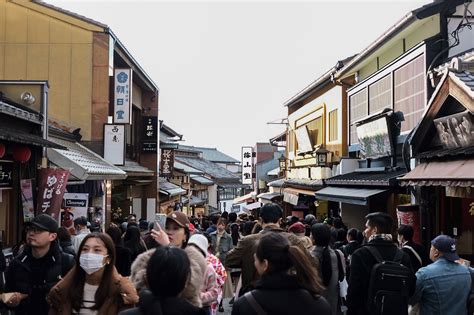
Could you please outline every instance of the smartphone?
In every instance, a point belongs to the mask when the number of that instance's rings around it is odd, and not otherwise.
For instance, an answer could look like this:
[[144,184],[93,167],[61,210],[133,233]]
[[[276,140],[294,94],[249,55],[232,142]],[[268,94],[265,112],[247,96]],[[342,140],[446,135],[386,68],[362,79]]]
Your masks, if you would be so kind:
[[166,218],[167,218],[166,214],[160,213],[156,213],[155,216],[155,229],[157,230],[159,229],[158,226],[163,230],[165,230],[166,222]]

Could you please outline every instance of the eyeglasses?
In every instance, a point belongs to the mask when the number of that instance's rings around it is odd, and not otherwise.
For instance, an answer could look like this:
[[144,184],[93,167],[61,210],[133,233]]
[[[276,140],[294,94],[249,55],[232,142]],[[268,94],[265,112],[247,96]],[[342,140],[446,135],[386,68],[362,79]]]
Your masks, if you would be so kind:
[[29,233],[38,234],[43,232],[47,232],[49,231],[40,228],[36,226],[30,226],[26,228],[26,232]]

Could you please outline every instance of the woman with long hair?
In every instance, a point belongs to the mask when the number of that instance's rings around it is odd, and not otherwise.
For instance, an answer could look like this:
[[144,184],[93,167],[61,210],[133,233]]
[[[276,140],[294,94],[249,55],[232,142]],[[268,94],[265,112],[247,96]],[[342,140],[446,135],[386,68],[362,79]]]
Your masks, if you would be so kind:
[[[160,246],[173,247],[184,249],[191,263],[191,273],[190,278],[180,296],[186,299],[196,306],[201,308],[202,304],[200,293],[204,278],[207,268],[207,264],[205,258],[195,246],[187,246],[190,235],[189,226],[190,222],[187,216],[182,212],[178,211],[174,211],[167,216],[165,229],[163,230],[157,225],[158,230],[152,230],[150,234]],[[144,289],[149,289],[149,284],[146,278],[146,271],[148,263],[155,250],[151,249],[139,255],[132,265],[131,270],[131,281],[139,292]]]
[[146,278],[150,288],[143,290],[140,294],[140,301],[137,308],[132,309],[121,312],[120,315],[156,315],[167,314],[182,315],[191,315],[206,314],[203,310],[193,305],[185,299],[179,296],[184,289],[191,273],[190,265],[190,261],[187,254],[182,249],[175,247],[162,247],[155,248],[146,268]]
[[115,267],[115,251],[113,242],[107,234],[101,233],[93,233],[87,235],[80,244],[78,253],[76,257],[76,266],[58,283],[51,290],[48,296],[48,302],[50,306],[49,314],[95,314],[99,315],[106,314],[117,314],[120,309],[131,307],[138,302],[138,296],[135,289],[129,280],[119,275]]
[[123,241],[120,228],[114,226],[110,226],[106,232],[111,238],[114,243],[116,252],[116,258],[115,265],[118,272],[123,276],[130,276],[132,260],[132,254],[131,250],[123,246]]
[[343,262],[345,261],[344,255],[338,250],[334,250],[330,248],[331,236],[331,231],[327,224],[319,223],[312,225],[311,232],[315,246],[311,254],[315,258],[316,262],[317,270],[323,282],[325,289],[322,293],[330,305],[333,314],[340,314],[339,299],[339,291],[338,282],[343,280],[345,276],[345,266]]
[[129,225],[124,235],[123,242],[124,240],[124,247],[129,249],[131,252],[131,259],[132,263],[135,260],[138,255],[146,251],[146,247],[141,237],[140,229],[135,225]]
[[256,289],[248,292],[235,301],[232,312],[233,315],[244,314],[318,314],[327,315],[331,314],[328,304],[324,298],[320,295],[323,289],[319,276],[313,266],[312,260],[308,253],[296,246],[290,244],[287,238],[279,233],[269,232],[260,239],[254,256],[256,269],[261,278],[256,285]]

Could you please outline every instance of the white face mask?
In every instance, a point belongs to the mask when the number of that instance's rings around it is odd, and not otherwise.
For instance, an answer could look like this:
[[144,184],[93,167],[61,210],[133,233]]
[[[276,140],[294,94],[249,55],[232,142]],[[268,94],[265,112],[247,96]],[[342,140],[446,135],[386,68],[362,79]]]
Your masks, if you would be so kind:
[[80,259],[80,265],[83,270],[89,275],[99,270],[104,267],[104,258],[107,257],[99,254],[91,253],[84,253],[86,254],[81,254]]

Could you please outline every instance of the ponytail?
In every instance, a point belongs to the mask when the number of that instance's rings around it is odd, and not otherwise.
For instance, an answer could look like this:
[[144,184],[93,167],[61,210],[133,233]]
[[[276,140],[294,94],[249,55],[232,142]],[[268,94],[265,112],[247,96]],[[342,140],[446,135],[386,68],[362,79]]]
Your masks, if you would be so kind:
[[296,272],[296,276],[298,284],[309,291],[313,295],[320,295],[324,288],[323,287],[319,276],[315,268],[313,267],[311,259],[302,249],[291,244],[288,248],[288,256]]

